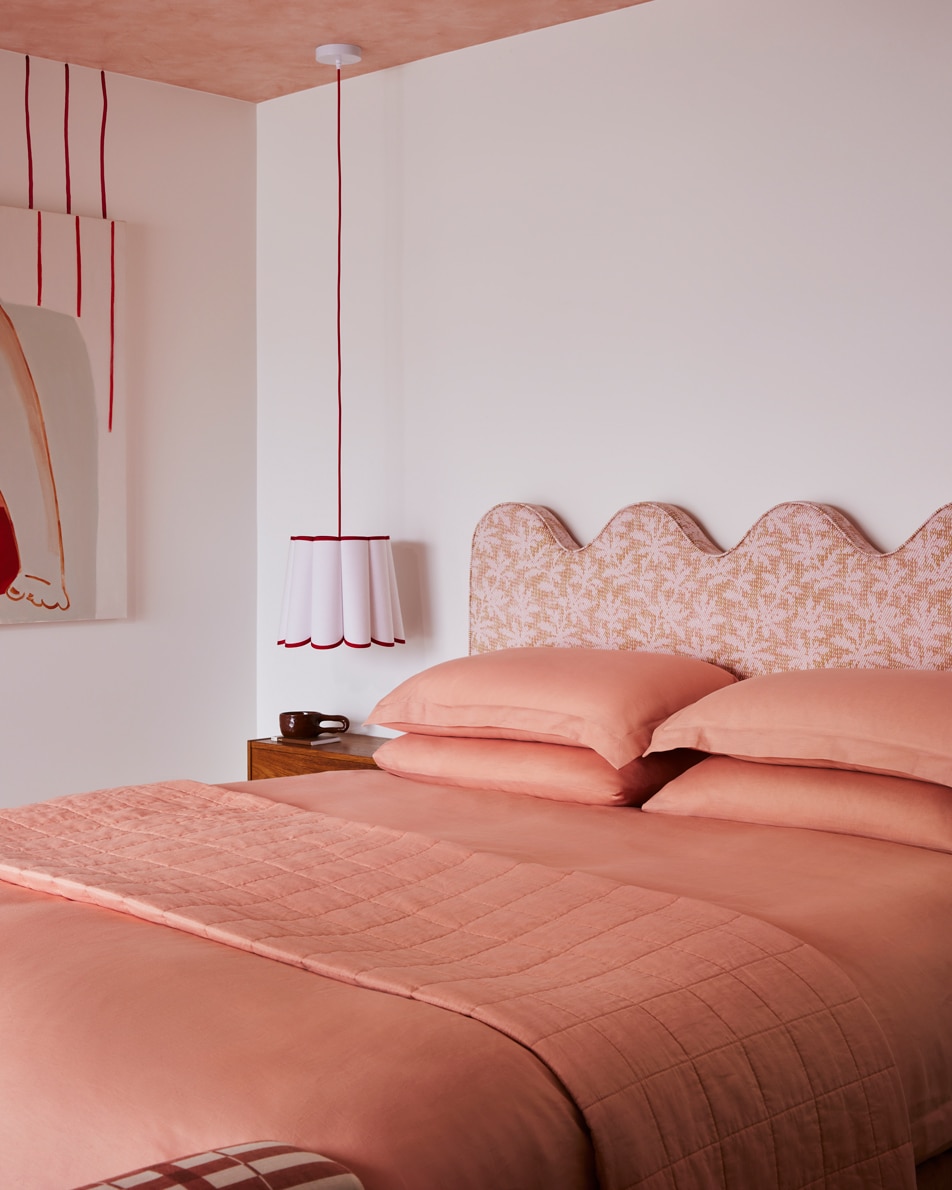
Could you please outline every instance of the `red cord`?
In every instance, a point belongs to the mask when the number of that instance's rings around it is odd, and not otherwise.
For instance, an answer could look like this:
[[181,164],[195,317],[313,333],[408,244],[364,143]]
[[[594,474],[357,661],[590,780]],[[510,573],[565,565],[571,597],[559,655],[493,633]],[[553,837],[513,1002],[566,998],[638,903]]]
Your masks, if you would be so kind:
[[342,356],[341,311],[342,209],[342,166],[341,143],[341,68],[338,62],[337,71],[337,154],[338,176],[338,218],[337,241],[337,346],[338,368],[337,391],[338,414],[337,471],[338,537],[342,536]]

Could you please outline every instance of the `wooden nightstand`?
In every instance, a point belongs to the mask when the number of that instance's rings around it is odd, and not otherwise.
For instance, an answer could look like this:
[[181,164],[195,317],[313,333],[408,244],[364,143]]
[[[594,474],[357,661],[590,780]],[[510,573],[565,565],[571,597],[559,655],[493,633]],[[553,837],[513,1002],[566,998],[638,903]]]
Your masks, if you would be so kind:
[[252,739],[247,742],[247,762],[248,780],[300,775],[326,771],[376,767],[373,758],[375,750],[385,742],[385,738],[349,733],[341,736],[340,741],[312,747],[306,742],[275,740],[268,738]]

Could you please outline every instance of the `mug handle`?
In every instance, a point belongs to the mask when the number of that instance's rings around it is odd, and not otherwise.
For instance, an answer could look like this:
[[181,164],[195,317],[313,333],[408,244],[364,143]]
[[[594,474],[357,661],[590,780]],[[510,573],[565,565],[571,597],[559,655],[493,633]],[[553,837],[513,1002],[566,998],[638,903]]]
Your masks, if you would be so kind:
[[322,717],[320,723],[320,731],[332,730],[344,733],[349,732],[350,722],[346,716],[341,715],[335,716],[331,715]]

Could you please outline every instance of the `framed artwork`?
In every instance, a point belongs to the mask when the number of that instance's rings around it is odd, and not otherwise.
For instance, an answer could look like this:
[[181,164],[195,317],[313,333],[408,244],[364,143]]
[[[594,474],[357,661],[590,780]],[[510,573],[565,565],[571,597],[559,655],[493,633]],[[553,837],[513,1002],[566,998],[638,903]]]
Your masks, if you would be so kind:
[[115,221],[0,206],[0,624],[118,618],[127,615],[126,461],[121,399],[123,226]]

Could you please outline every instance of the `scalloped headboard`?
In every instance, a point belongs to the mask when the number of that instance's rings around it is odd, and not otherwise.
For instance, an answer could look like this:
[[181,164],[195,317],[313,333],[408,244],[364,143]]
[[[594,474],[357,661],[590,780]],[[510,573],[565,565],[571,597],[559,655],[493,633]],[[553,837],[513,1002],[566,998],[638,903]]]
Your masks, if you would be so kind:
[[470,652],[526,645],[571,645],[671,652],[709,659],[743,677],[779,670],[835,667],[952,669],[952,504],[943,506],[897,550],[881,554],[838,510],[816,503],[792,502],[776,506],[759,519],[737,546],[722,552],[683,510],[668,504],[638,503],[620,510],[589,545],[580,547],[553,513],[537,505],[500,503],[481,519],[473,538],[470,593]]

